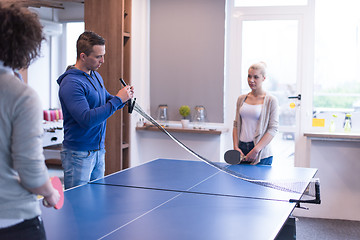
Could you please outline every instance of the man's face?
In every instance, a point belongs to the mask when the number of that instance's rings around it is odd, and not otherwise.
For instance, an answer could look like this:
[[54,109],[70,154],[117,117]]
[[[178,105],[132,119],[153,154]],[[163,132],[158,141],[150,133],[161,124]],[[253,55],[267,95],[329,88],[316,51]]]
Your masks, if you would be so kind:
[[93,51],[87,57],[84,53],[85,56],[84,57],[85,65],[88,70],[92,70],[95,71],[100,67],[103,62],[104,64],[105,46],[106,45],[94,45],[93,47]]

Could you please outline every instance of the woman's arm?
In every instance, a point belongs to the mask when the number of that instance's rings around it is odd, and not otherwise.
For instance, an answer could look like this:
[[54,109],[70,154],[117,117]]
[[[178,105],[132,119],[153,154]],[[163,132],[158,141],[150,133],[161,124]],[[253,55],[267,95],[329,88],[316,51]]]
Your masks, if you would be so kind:
[[[43,203],[45,207],[53,207],[56,205],[60,198],[60,195],[58,191],[52,186],[50,179],[44,183],[42,186],[36,188],[32,188],[28,189],[30,191],[35,194],[44,196],[44,200]],[[46,201],[46,205],[45,203]]]

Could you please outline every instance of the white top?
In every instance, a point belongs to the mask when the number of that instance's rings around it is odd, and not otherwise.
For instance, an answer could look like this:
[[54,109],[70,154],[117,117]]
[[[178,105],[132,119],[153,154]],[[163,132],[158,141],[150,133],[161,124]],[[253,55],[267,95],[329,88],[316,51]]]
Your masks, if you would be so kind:
[[[279,110],[277,98],[270,94],[271,93],[266,93],[257,128],[256,133],[254,137],[254,141],[255,145],[260,141],[265,134],[269,134],[274,137],[278,131],[279,121]],[[242,129],[243,120],[239,113],[248,95],[249,94],[243,94],[238,97],[236,105],[236,113],[234,123],[233,125],[237,132],[238,139],[240,140],[240,133]],[[258,154],[255,163],[256,164],[262,159],[273,155],[271,149],[270,144],[267,144]]]
[[243,142],[250,142],[254,141],[254,137],[256,133],[257,126],[260,116],[261,110],[263,105],[261,104],[255,105],[247,104],[245,101],[244,103],[240,109],[239,112],[243,122],[241,128],[240,134],[240,138],[239,140]]

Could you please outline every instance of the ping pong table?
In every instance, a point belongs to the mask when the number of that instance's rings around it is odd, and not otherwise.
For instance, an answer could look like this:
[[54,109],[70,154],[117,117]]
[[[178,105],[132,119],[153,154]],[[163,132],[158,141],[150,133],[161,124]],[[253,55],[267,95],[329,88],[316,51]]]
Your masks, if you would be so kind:
[[[241,180],[223,172],[201,161],[158,159],[138,166],[123,170],[87,184],[65,191],[65,200],[63,208],[59,210],[42,207],[42,216],[48,240],[65,239],[120,239],[135,240],[139,239],[156,240],[181,240],[202,239],[210,240],[241,239],[275,239],[295,207],[296,203],[291,203],[288,199],[300,199],[302,194],[282,191]],[[282,179],[299,179],[310,182],[318,170],[309,168],[285,168],[265,166],[237,165],[230,165],[230,169],[250,177],[263,180]]]

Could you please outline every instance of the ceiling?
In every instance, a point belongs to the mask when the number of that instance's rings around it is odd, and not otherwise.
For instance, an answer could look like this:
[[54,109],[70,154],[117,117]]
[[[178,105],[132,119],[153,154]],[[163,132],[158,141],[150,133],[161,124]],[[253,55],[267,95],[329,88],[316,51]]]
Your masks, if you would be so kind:
[[43,7],[54,8],[61,9],[65,9],[65,5],[68,3],[76,3],[83,4],[85,0],[2,0],[2,2],[9,3],[17,3],[22,6],[27,7],[34,7],[38,8]]

